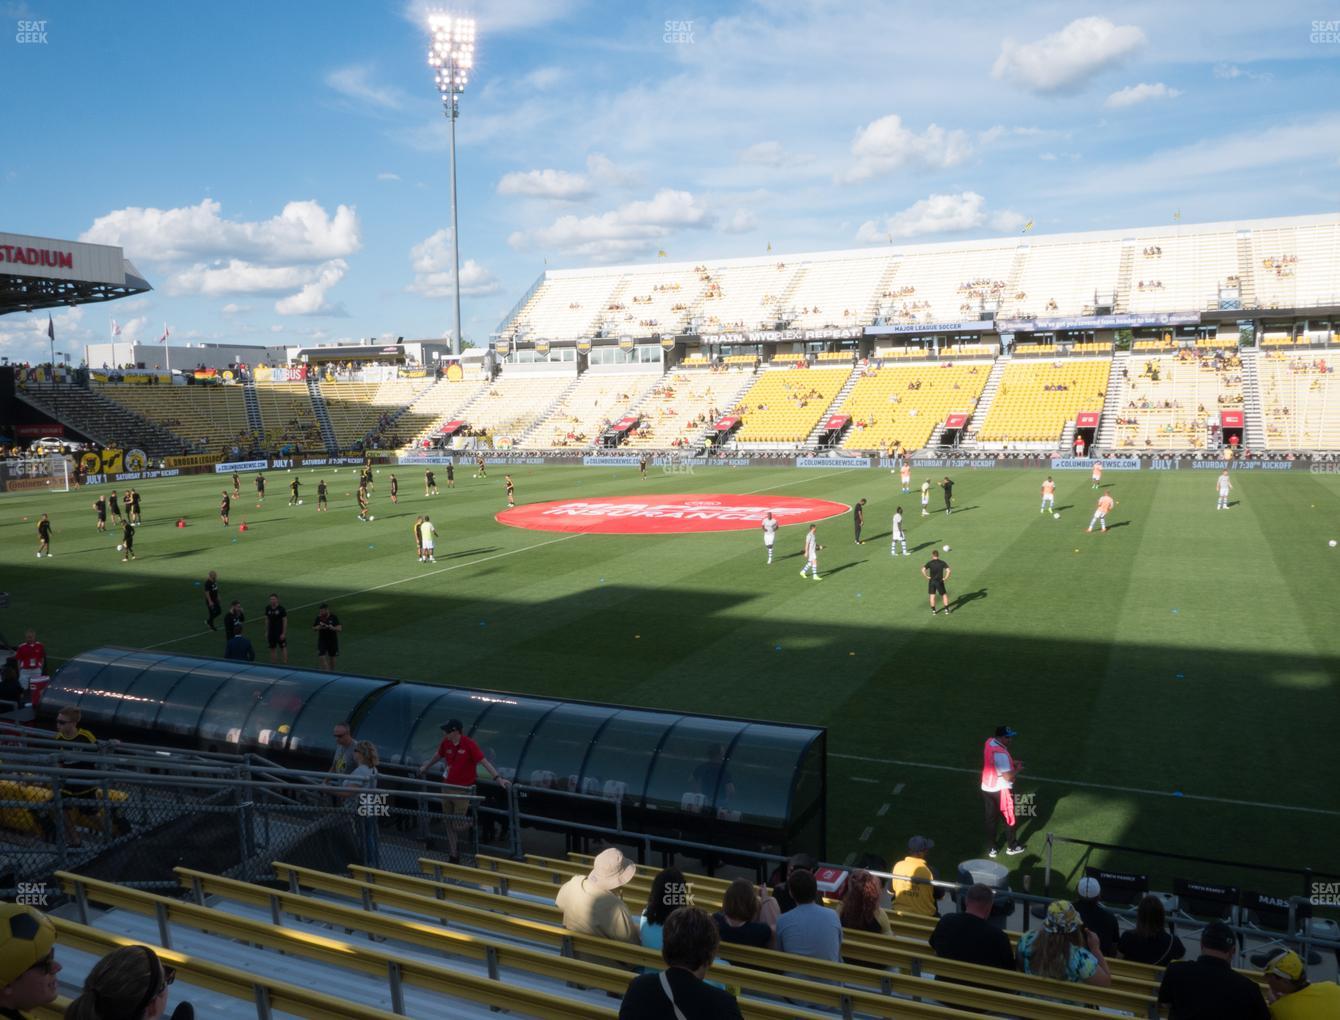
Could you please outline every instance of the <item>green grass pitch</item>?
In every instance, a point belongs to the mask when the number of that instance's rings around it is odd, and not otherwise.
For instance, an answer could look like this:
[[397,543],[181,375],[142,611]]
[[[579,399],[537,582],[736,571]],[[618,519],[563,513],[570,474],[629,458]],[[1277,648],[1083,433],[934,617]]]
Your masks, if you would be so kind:
[[[1038,513],[1041,470],[955,471],[957,512],[919,518],[916,495],[900,495],[897,477],[881,470],[711,469],[687,477],[625,468],[513,467],[519,503],[584,496],[701,492],[775,493],[850,502],[867,497],[866,545],[854,545],[849,515],[820,524],[822,583],[798,577],[803,525],[781,529],[773,566],[767,566],[759,532],[627,537],[534,532],[501,526],[493,518],[504,506],[502,468],[479,480],[458,469],[456,489],[425,498],[422,469],[400,468],[401,504],[389,504],[389,467],[377,473],[372,524],[355,520],[353,470],[301,469],[304,506],[287,506],[289,473],[269,472],[269,497],[258,510],[249,474],[227,529],[216,518],[221,476],[146,481],[136,563],[121,564],[114,534],[94,531],[94,492],[5,495],[0,502],[0,587],[12,593],[0,627],[13,642],[32,624],[58,659],[106,642],[221,656],[223,637],[205,630],[201,578],[217,569],[224,603],[238,597],[253,622],[271,590],[291,609],[291,664],[315,666],[307,619],[328,599],[343,620],[343,670],[644,706],[823,724],[830,728],[830,857],[872,851],[896,860],[912,833],[936,839],[932,860],[943,872],[984,850],[977,778],[982,740],[1002,721],[1020,730],[1014,750],[1026,767],[1017,792],[1033,795],[1034,816],[1021,819],[1028,852],[1009,866],[1037,876],[1046,832],[1251,862],[1335,869],[1340,813],[1332,760],[1340,728],[1340,548],[1336,475],[1235,473],[1232,510],[1215,511],[1214,472],[1107,473],[1117,505],[1108,535],[1084,533],[1096,497],[1086,472],[1057,473],[1059,520]],[[950,618],[930,616],[920,567],[932,548],[950,544],[950,596],[964,599]],[[425,510],[439,527],[437,564],[418,564],[409,524]],[[1125,859],[1132,870],[1238,880],[1233,871]],[[906,510],[912,559],[889,557],[889,516],[898,502]],[[36,517],[45,510],[54,523],[53,559],[36,559]],[[1081,863],[1077,848],[1057,848],[1063,879]],[[331,512],[316,513],[317,478],[331,483]],[[1280,879],[1273,888],[1298,893],[1297,882]]]

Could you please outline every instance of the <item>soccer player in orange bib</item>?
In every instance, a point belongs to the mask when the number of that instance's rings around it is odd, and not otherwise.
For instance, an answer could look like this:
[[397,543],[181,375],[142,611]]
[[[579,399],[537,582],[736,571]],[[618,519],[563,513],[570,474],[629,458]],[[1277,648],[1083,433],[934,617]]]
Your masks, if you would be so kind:
[[905,461],[902,465],[900,469],[901,493],[909,493],[911,490],[911,471],[910,464]]
[[1044,513],[1050,510],[1054,512],[1054,500],[1055,484],[1051,476],[1048,476],[1041,486],[1041,503],[1040,512]]
[[1101,462],[1094,462],[1092,469],[1092,488],[1096,489],[1100,487],[1102,477],[1103,469]]
[[1090,533],[1094,530],[1094,525],[1098,524],[1102,532],[1106,533],[1106,515],[1115,507],[1116,502],[1109,493],[1104,492],[1098,500],[1095,512],[1086,531]]

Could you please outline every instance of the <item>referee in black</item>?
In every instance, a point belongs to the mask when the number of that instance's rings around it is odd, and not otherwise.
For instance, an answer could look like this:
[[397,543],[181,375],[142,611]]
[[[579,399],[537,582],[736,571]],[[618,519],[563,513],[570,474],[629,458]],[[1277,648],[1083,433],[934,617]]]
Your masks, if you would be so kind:
[[939,485],[943,490],[945,510],[947,515],[952,512],[953,498],[953,489],[954,483],[950,478],[946,476]]
[[922,568],[923,575],[928,581],[929,600],[932,614],[936,615],[937,611],[935,603],[936,595],[940,595],[945,614],[949,614],[950,610],[945,583],[952,573],[948,564],[940,558],[939,550],[932,550],[931,558]]
[[855,543],[859,545],[863,544],[862,535],[864,516],[864,508],[867,502],[866,498],[860,498],[853,507],[853,518]]

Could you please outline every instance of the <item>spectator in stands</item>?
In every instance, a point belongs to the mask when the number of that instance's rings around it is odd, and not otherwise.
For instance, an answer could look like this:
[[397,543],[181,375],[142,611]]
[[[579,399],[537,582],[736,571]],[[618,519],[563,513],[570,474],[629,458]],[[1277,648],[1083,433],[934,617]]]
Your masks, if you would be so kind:
[[[503,777],[474,740],[463,734],[463,723],[458,719],[450,719],[441,726],[444,736],[433,756],[419,768],[418,773],[421,777],[440,760],[445,763],[444,785],[472,789],[476,784],[478,767],[482,765],[505,791],[511,784],[507,778]],[[444,811],[448,816],[447,832],[449,856],[452,863],[459,863],[458,844],[459,835],[467,831],[471,825],[468,813],[469,803],[463,798],[449,795],[444,798]]]
[[965,912],[947,914],[940,919],[929,940],[938,957],[1013,971],[1016,965],[1013,949],[1007,935],[989,921],[994,900],[994,891],[983,883],[975,883],[965,894]]
[[153,950],[144,945],[130,945],[114,950],[96,963],[85,978],[82,993],[65,1009],[66,1020],[101,1020],[115,1018],[130,1020],[152,1020],[165,1014],[170,986],[175,980],[175,969],[165,965]]
[[338,777],[345,776],[353,772],[355,767],[354,754],[356,743],[351,734],[350,725],[346,722],[336,722],[333,727],[333,737],[335,744],[332,762],[328,772]]
[[837,913],[816,903],[818,896],[816,880],[810,870],[798,869],[791,872],[787,880],[787,888],[796,905],[777,919],[777,947],[783,951],[839,963],[842,938],[842,926]]
[[574,876],[561,887],[556,897],[556,904],[563,913],[563,926],[567,929],[640,945],[639,928],[621,898],[615,891],[628,883],[636,874],[636,867],[618,848],[608,848],[596,856],[591,872],[586,876]]
[[774,877],[773,897],[777,904],[779,914],[787,913],[797,905],[792,897],[788,887],[788,881],[790,876],[794,871],[803,869],[812,872],[817,866],[817,860],[812,856],[805,853],[799,853],[792,856],[786,866],[785,873],[779,877]]
[[679,869],[669,868],[663,870],[653,879],[646,906],[639,918],[639,932],[642,946],[659,950],[662,945],[663,927],[670,914],[680,907],[691,905],[686,878]]
[[1141,900],[1137,909],[1136,928],[1120,935],[1117,946],[1121,958],[1157,966],[1165,966],[1169,963],[1184,958],[1186,951],[1180,938],[1166,930],[1165,910],[1161,899],[1157,896],[1147,894]]
[[32,907],[20,904],[0,903],[0,1017],[23,1019],[26,1015],[23,1011],[46,1006],[54,1001],[58,995],[57,976],[63,967],[55,958],[56,929],[50,919]]
[[762,899],[751,882],[745,879],[735,879],[723,895],[722,909],[713,916],[722,942],[766,948],[772,948],[775,937],[774,926],[762,920],[765,903],[776,903],[765,887],[761,887]]
[[357,812],[364,846],[364,863],[370,867],[378,866],[378,811],[374,792],[377,786],[377,768],[379,756],[376,746],[371,741],[362,740],[354,744],[351,755],[351,769],[341,783],[347,792],[340,795],[348,799]]
[[1030,930],[1023,935],[1018,944],[1018,967],[1025,973],[1076,983],[1084,983],[1105,987],[1111,985],[1111,976],[1095,933],[1085,931],[1078,913],[1069,901],[1060,900],[1050,903],[1041,929]]
[[620,1020],[741,1020],[741,1012],[737,1002],[729,993],[706,982],[706,975],[715,957],[719,942],[717,927],[706,912],[696,907],[686,906],[675,910],[666,920],[661,955],[667,966],[663,972],[644,974],[632,980],[624,994],[619,1013]]
[[1101,886],[1096,878],[1087,876],[1079,881],[1077,889],[1078,895],[1075,907],[1087,929],[1098,935],[1102,952],[1105,957],[1115,955],[1119,934],[1117,918],[1100,904]]
[[1309,983],[1304,962],[1296,952],[1286,950],[1270,960],[1264,970],[1271,997],[1270,1015],[1273,1020],[1307,1020],[1340,1017],[1340,986],[1332,982]]
[[1159,989],[1158,1002],[1169,1007],[1169,1020],[1195,1020],[1199,1018],[1218,1020],[1268,1020],[1270,1012],[1256,983],[1233,970],[1232,961],[1236,945],[1234,932],[1226,922],[1216,921],[1206,926],[1201,935],[1201,956],[1195,961],[1175,962],[1166,969]]
[[839,918],[843,928],[873,933],[892,934],[888,917],[880,905],[880,881],[865,869],[857,869],[850,872],[844,887],[841,902],[838,908]]
[[936,877],[926,861],[926,855],[935,845],[933,841],[923,836],[914,836],[909,839],[907,856],[893,866],[890,890],[894,898],[893,908],[896,913],[936,917],[938,912],[935,900],[943,896],[943,890],[935,889],[930,883]]

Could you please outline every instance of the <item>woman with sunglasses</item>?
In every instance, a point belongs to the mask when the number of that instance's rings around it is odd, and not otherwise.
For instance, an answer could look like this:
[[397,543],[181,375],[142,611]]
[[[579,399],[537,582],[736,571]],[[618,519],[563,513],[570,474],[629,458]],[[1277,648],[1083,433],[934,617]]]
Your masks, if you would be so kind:
[[169,987],[175,980],[175,970],[164,964],[151,948],[137,945],[120,948],[102,958],[91,970],[85,980],[82,993],[70,1003],[65,1012],[65,1020],[153,1020],[165,1014]]

